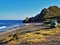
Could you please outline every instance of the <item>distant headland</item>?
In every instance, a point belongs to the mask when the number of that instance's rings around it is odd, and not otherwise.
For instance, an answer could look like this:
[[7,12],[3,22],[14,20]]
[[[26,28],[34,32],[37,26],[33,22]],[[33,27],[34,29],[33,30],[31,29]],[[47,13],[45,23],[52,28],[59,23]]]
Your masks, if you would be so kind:
[[42,9],[42,11],[34,17],[29,17],[31,18],[26,17],[23,21],[23,23],[27,23],[34,22],[41,22],[49,20],[55,20],[55,18],[58,22],[60,19],[60,7],[56,6],[50,6],[50,7]]

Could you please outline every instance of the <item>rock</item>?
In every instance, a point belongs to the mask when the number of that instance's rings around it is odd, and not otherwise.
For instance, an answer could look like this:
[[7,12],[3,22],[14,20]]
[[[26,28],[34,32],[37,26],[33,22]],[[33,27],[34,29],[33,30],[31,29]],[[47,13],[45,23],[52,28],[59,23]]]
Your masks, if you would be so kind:
[[57,6],[50,6],[50,7],[42,9],[41,13],[38,14],[34,17],[27,18],[23,21],[24,23],[35,22],[42,22],[48,20],[54,20],[55,19],[60,20],[60,8]]
[[29,23],[30,22],[28,17],[26,17],[24,21],[23,19],[23,23]]

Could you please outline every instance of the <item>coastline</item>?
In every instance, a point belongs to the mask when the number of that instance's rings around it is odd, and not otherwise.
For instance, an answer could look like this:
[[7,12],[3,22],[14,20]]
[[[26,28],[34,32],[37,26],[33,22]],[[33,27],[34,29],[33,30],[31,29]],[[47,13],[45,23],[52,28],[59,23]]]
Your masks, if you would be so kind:
[[[0,37],[2,37],[3,36],[4,39],[4,36],[5,36],[5,37],[9,35],[12,35],[20,31],[21,32],[21,31],[35,31],[38,30],[44,27],[41,27],[41,23],[26,23],[24,25],[16,28],[12,28],[13,29],[7,30],[7,31],[0,33]],[[7,35],[5,36],[5,35]],[[40,25],[39,25],[40,24]],[[40,28],[41,27],[41,28]],[[4,36],[3,35],[4,35]]]
[[[59,37],[60,37],[60,28],[53,28],[53,29],[45,29],[49,27],[47,25],[42,25],[40,23],[26,23],[24,26],[12,29],[2,33],[0,33],[0,43],[2,45],[6,44],[6,45],[25,45],[26,44],[26,45],[29,45],[30,44],[30,45],[37,45],[38,44],[40,45],[41,44],[41,45],[47,45],[47,44],[55,45],[55,43],[58,45],[58,44],[60,44],[60,43],[58,43],[60,41],[60,38]],[[55,41],[57,41],[55,42]],[[1,42],[3,42],[1,43]],[[40,24],[40,25],[39,24]],[[47,40],[47,41],[46,40]],[[57,43],[56,42],[57,42]]]

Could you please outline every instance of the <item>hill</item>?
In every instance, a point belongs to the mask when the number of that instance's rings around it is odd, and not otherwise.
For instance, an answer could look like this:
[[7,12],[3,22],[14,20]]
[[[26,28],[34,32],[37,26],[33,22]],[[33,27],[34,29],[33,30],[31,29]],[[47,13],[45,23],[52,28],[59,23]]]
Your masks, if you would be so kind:
[[27,16],[26,20],[25,18],[23,22],[25,23],[34,22],[41,22],[45,21],[49,19],[49,20],[54,19],[59,20],[60,18],[60,8],[57,6],[50,6],[50,7],[42,9],[42,11],[34,17],[32,17],[28,18]]

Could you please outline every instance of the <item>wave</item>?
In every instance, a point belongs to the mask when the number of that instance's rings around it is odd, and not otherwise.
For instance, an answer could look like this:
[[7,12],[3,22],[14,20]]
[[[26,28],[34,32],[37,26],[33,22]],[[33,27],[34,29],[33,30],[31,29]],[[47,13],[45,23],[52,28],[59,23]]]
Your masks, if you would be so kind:
[[15,24],[8,26],[5,25],[0,27],[0,32],[4,32],[14,28],[16,28],[24,26],[24,24],[22,23],[20,24]]
[[0,29],[6,28],[6,26],[1,26]]

